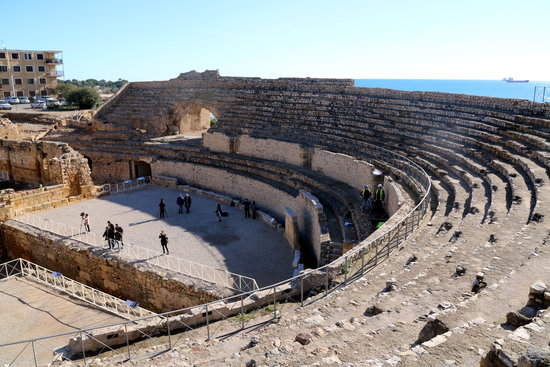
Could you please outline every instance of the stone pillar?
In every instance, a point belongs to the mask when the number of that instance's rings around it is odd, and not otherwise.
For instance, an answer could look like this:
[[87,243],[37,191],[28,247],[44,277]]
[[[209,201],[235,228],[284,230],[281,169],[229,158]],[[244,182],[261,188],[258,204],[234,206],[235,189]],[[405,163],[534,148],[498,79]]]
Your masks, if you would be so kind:
[[293,247],[293,249],[298,250],[300,249],[299,240],[299,233],[297,217],[296,213],[289,207],[285,206],[284,208],[285,224],[285,236],[289,242]]
[[306,146],[300,146],[301,150],[302,166],[311,169],[312,165],[312,160],[314,152],[314,148]]

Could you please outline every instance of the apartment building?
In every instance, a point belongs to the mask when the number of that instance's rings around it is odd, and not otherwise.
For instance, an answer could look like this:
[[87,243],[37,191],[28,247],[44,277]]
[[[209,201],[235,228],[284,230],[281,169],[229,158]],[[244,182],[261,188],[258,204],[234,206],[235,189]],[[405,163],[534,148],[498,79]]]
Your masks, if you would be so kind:
[[11,96],[23,97],[43,96],[52,94],[52,89],[57,86],[57,78],[64,76],[62,55],[62,51],[46,51],[14,50],[0,49],[0,99]]

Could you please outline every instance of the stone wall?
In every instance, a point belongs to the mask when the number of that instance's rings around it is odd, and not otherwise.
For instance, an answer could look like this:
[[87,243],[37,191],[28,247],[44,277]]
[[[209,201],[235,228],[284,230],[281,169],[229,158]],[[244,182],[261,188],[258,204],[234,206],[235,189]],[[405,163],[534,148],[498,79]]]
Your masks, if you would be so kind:
[[157,312],[164,312],[212,301],[230,295],[231,291],[217,287],[205,282],[145,263],[141,264],[130,264],[126,260],[104,250],[32,227],[16,221],[10,220],[0,225],[3,235],[3,244],[8,258],[23,258],[50,269],[57,271],[70,278],[115,296],[122,299],[129,299],[139,302],[142,307]]

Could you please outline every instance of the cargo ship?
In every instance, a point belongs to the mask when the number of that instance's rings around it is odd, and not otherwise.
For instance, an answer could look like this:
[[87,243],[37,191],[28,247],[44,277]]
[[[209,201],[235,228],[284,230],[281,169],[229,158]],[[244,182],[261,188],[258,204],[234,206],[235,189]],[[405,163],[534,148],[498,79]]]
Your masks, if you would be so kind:
[[508,77],[510,78],[503,78],[503,81],[510,83],[527,83],[530,81],[528,80],[515,80],[514,78]]

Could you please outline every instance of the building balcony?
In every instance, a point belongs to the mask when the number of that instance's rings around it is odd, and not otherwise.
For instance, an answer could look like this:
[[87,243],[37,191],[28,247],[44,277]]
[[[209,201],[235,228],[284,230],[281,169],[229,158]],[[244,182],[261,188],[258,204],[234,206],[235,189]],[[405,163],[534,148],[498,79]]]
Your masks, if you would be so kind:
[[63,64],[63,60],[58,58],[49,58],[45,60],[46,64]]
[[53,71],[55,72],[50,72],[45,75],[48,77],[60,77],[64,76],[64,72],[62,71]]

